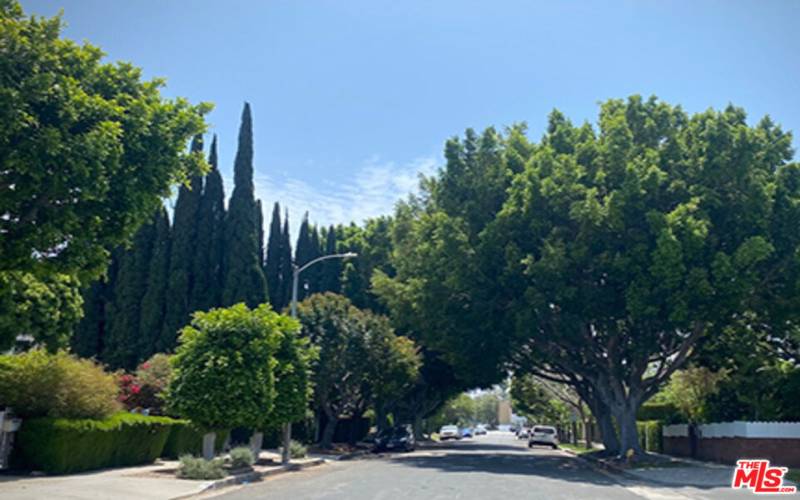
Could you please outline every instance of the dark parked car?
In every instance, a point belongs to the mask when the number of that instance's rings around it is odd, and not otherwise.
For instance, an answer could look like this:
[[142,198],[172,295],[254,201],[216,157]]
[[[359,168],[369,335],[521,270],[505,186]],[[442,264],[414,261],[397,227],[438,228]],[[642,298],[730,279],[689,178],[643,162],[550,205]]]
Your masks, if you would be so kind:
[[397,450],[404,451],[413,451],[415,448],[415,439],[410,426],[403,425],[386,429],[378,434],[375,439],[375,451],[393,451]]

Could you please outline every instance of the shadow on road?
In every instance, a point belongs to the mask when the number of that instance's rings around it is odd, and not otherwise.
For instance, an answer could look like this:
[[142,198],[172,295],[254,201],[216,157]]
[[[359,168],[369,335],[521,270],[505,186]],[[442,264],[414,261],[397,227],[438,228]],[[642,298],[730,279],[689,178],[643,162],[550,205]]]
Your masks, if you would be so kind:
[[[482,473],[506,475],[537,476],[542,478],[607,486],[618,484],[617,478],[599,472],[584,462],[573,457],[546,450],[545,454],[529,452],[526,447],[488,442],[462,442],[441,443],[426,445],[425,449],[435,453],[431,455],[395,455],[388,459],[393,463],[408,467],[432,469],[448,473]],[[624,479],[629,484],[644,484],[652,488],[675,488],[676,486],[618,476],[620,481]],[[717,486],[692,485],[696,489],[709,489]]]
[[470,441],[460,440],[462,441],[428,442],[420,445],[419,449],[440,450],[478,451],[490,452],[495,451],[525,452],[525,447],[490,442]]
[[[409,455],[405,456],[396,456],[391,459],[395,463],[410,467],[429,468],[436,469],[443,472],[458,473],[470,473],[479,472],[492,474],[538,476],[566,481],[587,482],[598,485],[612,485],[617,482],[604,475],[597,473],[581,463],[569,457],[530,455],[490,452],[489,447],[498,445],[486,445],[486,453],[446,453],[442,455],[430,456]],[[483,448],[479,444],[472,449]],[[519,451],[519,448],[508,447]]]

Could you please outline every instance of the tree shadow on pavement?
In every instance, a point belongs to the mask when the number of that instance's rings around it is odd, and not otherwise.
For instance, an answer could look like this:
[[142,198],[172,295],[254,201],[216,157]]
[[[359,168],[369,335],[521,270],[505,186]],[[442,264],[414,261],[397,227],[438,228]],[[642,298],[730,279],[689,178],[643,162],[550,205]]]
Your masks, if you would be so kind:
[[[566,481],[587,482],[599,485],[611,485],[616,484],[615,480],[593,470],[586,465],[570,457],[531,455],[504,453],[491,453],[490,445],[479,449],[485,449],[486,453],[477,454],[461,453],[447,453],[436,455],[416,455],[398,456],[391,458],[394,463],[410,467],[430,468],[452,473],[472,473],[476,472],[493,474],[539,476]],[[519,451],[519,448],[508,447]]]
[[[392,463],[404,466],[433,469],[448,473],[485,473],[489,474],[535,476],[548,479],[591,484],[601,486],[617,485],[623,482],[629,485],[644,485],[651,488],[682,488],[682,485],[653,482],[597,471],[590,465],[574,457],[559,455],[528,455],[520,452],[520,447],[486,444],[476,444],[470,449],[484,451],[486,453],[463,453],[447,450],[440,450],[431,455],[398,455],[391,458]],[[719,487],[708,485],[692,485],[691,487],[703,490]],[[511,449],[518,453],[505,453],[500,450]],[[467,450],[467,447],[458,446],[457,450]]]

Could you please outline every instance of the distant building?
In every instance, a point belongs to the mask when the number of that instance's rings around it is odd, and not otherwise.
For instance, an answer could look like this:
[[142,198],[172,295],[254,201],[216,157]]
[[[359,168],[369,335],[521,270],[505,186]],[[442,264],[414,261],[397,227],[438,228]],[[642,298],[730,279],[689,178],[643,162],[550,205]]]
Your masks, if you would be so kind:
[[501,400],[498,404],[497,417],[498,415],[498,425],[507,425],[511,423],[512,412],[510,402],[506,400]]

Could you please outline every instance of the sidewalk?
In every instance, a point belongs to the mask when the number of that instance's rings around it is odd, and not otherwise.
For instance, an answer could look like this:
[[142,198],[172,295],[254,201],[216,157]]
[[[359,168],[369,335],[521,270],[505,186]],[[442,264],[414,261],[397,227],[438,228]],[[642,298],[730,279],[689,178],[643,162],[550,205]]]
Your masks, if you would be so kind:
[[707,462],[680,459],[667,466],[663,467],[637,467],[624,469],[624,473],[628,476],[637,479],[670,486],[692,486],[700,488],[719,487],[729,487],[733,478],[734,466]]
[[628,478],[668,486],[676,486],[680,487],[691,486],[700,488],[721,487],[730,486],[733,475],[734,467],[730,465],[719,464],[669,456],[650,452],[649,454],[663,461],[663,465],[656,464],[636,467],[623,467],[609,460],[598,459],[590,454],[579,455],[570,450],[561,448],[566,452],[593,465],[622,475]]
[[311,457],[295,460],[287,466],[281,465],[279,457],[275,457],[273,453],[262,452],[261,459],[270,458],[276,459],[274,464],[254,466],[254,471],[217,480],[193,480],[179,479],[174,475],[178,465],[178,461],[159,461],[151,465],[110,469],[59,476],[22,476],[0,475],[0,498],[12,500],[32,500],[46,498],[66,498],[80,500],[96,500],[113,498],[115,500],[163,500],[189,497],[209,490],[244,482],[257,481],[266,476],[288,472],[325,463],[326,459],[319,457]]

